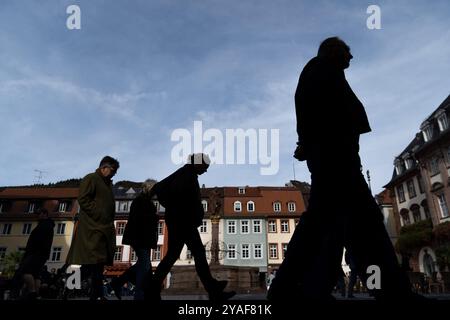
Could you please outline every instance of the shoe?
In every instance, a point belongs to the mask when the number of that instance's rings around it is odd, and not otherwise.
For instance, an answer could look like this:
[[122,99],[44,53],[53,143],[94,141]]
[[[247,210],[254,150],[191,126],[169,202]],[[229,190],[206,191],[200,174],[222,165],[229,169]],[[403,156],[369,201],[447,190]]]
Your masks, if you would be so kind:
[[111,282],[111,287],[113,290],[115,295],[118,299],[119,300],[123,299],[122,298],[121,296],[122,286],[118,283],[116,278],[114,278]]

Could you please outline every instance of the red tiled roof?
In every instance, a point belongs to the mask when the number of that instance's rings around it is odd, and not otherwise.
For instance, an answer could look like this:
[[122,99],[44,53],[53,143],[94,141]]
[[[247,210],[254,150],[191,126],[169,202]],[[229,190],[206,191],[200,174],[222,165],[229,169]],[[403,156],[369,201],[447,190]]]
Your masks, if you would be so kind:
[[0,191],[0,198],[20,199],[33,198],[47,198],[51,199],[58,198],[74,198],[78,197],[78,188],[62,188],[28,187],[23,187],[19,188],[6,188]]

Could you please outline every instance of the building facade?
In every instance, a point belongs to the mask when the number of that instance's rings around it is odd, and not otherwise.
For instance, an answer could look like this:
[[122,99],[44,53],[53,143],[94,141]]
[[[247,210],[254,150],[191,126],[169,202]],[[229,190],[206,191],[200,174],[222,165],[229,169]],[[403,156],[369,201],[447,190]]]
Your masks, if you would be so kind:
[[[394,172],[391,181],[386,185],[395,199],[394,204],[394,209],[400,229],[400,240],[402,236],[402,231],[406,232],[414,226],[423,225],[424,230],[431,235],[422,239],[417,235],[417,242],[422,244],[416,248],[404,248],[411,256],[411,266],[414,271],[425,273],[429,276],[439,272],[438,258],[435,251],[438,245],[434,240],[433,232],[444,223],[450,221],[448,204],[450,200],[450,124],[449,120],[450,112],[450,95],[439,106],[420,126],[420,130],[406,148],[394,161]],[[429,233],[426,228],[429,221]]]

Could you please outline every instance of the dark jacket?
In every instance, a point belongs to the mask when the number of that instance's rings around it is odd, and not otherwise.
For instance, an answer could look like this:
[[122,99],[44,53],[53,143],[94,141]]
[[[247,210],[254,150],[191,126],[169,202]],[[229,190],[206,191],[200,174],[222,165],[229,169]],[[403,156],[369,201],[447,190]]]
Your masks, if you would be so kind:
[[157,196],[159,201],[165,208],[165,220],[168,226],[174,225],[181,226],[197,227],[201,225],[204,214],[203,206],[201,202],[201,198],[200,189],[198,181],[198,176],[192,165],[187,164],[166,178],[156,184],[152,190]]
[[344,71],[340,70],[324,59],[316,57],[308,62],[301,73],[295,95],[298,141],[303,146],[307,159],[310,152],[318,152],[330,155],[330,149],[340,150],[345,153],[350,148],[353,152],[358,143],[359,135],[371,131],[366,113],[363,106],[350,87],[345,77]]
[[33,230],[30,235],[26,247],[25,252],[25,256],[34,255],[48,259],[50,255],[53,239],[54,233],[54,229],[55,223],[50,219],[46,219],[44,220],[40,220],[37,226]]
[[123,244],[131,245],[134,249],[139,248],[156,248],[157,244],[157,229],[158,217],[156,213],[157,209],[153,203],[150,195],[141,192],[133,201],[130,208],[130,212],[123,236],[122,243]]
[[67,264],[96,264],[100,263],[112,265],[115,251],[115,229],[114,225],[115,207],[115,202],[113,193],[111,180],[105,179],[98,170],[96,172],[89,174],[82,179],[79,190],[78,200],[80,207],[79,219],[74,232],[74,236],[67,258]]

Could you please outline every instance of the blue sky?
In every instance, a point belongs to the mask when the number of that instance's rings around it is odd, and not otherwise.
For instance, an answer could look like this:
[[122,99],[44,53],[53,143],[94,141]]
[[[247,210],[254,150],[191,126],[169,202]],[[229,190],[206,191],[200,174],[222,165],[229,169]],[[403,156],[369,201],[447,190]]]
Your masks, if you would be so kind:
[[[280,129],[280,169],[277,175],[262,176],[259,165],[215,165],[199,180],[209,186],[238,185],[281,185],[293,178],[293,166],[298,180],[309,181],[309,176],[304,163],[292,162],[296,139],[293,97],[299,73],[306,62],[315,55],[320,41],[327,37],[338,35],[350,45],[354,56],[351,67],[346,71],[348,81],[365,106],[373,131],[361,138],[361,155],[365,170],[370,169],[373,189],[378,193],[391,177],[394,157],[404,149],[418,130],[421,123],[450,93],[450,3],[446,1],[311,1],[235,0],[61,1],[18,1],[2,0],[0,4],[0,114],[2,132],[0,140],[0,185],[22,185],[36,182],[37,169],[44,171],[41,182],[45,183],[83,176],[96,168],[101,157],[108,154],[120,159],[121,167],[115,179],[141,181],[149,177],[161,179],[177,168],[169,156],[175,144],[169,138],[175,128],[193,129],[193,121],[202,120],[204,128]],[[81,7],[81,30],[67,30],[66,7],[75,3]],[[367,8],[371,3],[381,7],[381,31],[366,28]]]

